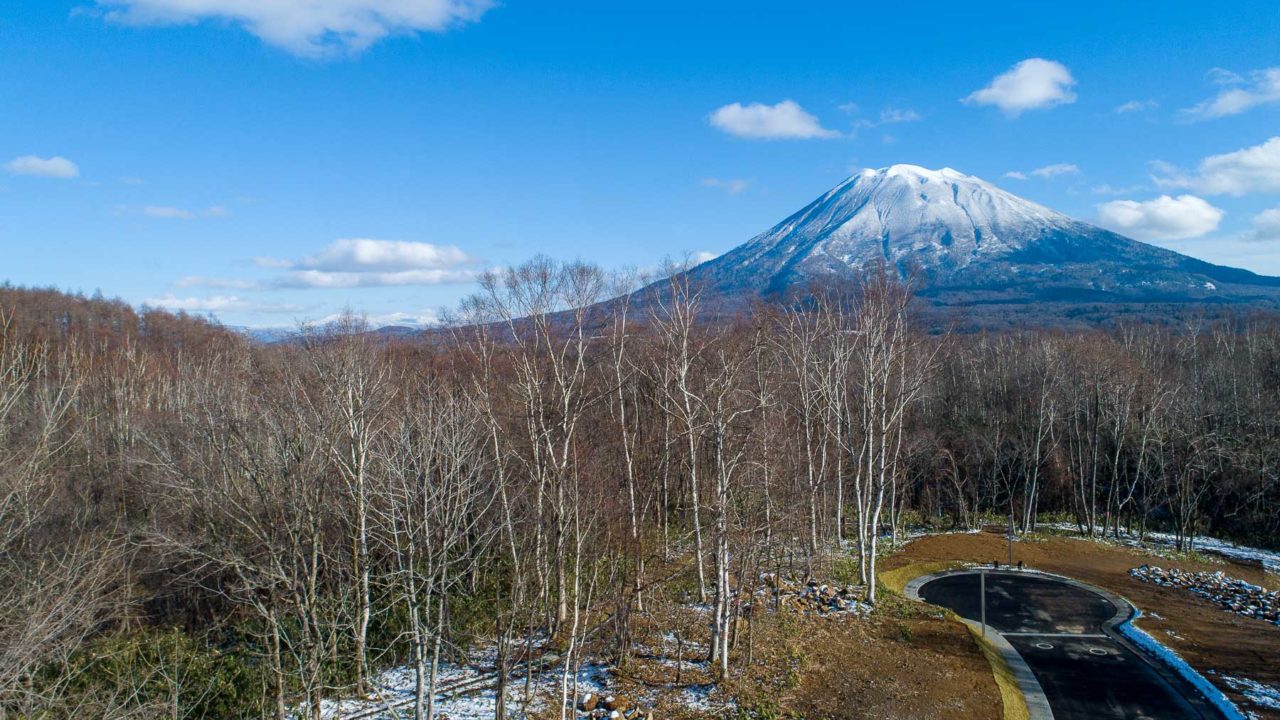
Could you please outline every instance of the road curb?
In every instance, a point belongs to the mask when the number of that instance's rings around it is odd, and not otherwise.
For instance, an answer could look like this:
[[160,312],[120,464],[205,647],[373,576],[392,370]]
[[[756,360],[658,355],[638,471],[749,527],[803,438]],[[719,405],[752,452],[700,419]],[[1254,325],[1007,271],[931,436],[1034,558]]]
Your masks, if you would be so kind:
[[[980,624],[956,615],[956,618],[971,628],[975,634],[992,647],[1009,667],[1027,706],[1029,720],[1053,720],[1053,714],[1042,687],[1027,662],[1007,640],[997,632],[992,631],[982,636]],[[954,574],[976,572],[975,568],[946,571],[919,576],[906,583],[905,592],[907,597],[918,602],[925,602],[919,594],[919,588],[928,582],[938,578]]]
[[[1141,611],[1124,597],[1103,588],[1070,577],[1035,569],[1017,570],[983,570],[994,575],[1041,575],[1100,596],[1115,608],[1113,616],[1102,623],[1102,630],[1108,636],[1143,660],[1168,683],[1176,688],[1170,677],[1176,677],[1191,685],[1197,693],[1193,697],[1184,692],[1179,693],[1202,717],[1223,717],[1227,720],[1244,720],[1245,716],[1239,710],[1222,692],[1168,648],[1163,653],[1155,652],[1136,635],[1145,633],[1134,625],[1132,621],[1141,616]],[[939,572],[919,577],[907,583],[906,594],[914,600],[925,602],[919,595],[919,588],[933,580],[951,575],[979,572],[979,567]],[[1019,653],[1010,646],[1022,667],[1027,665]],[[1037,680],[1036,685],[1047,709],[1047,702]],[[989,634],[1005,639],[997,631]],[[1150,642],[1164,647],[1148,635]],[[1028,707],[1032,706],[1032,699],[1028,694]],[[972,621],[962,618],[965,622],[975,625]],[[1033,710],[1032,718],[1037,717]]]

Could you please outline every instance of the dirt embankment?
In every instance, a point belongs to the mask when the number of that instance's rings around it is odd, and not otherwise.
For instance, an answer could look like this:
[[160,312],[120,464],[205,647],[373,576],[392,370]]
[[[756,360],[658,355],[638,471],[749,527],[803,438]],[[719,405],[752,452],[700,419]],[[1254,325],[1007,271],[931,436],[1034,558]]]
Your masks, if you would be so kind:
[[[1135,549],[1076,539],[1049,536],[1014,542],[1014,563],[1020,560],[1031,567],[1076,578],[1120,594],[1135,604],[1145,615],[1136,624],[1178,653],[1244,709],[1262,718],[1280,718],[1280,712],[1251,702],[1221,679],[1223,675],[1247,678],[1275,687],[1280,687],[1280,626],[1230,613],[1184,589],[1142,582],[1128,575],[1130,569],[1146,564],[1192,571],[1221,571],[1252,583],[1274,588],[1278,579],[1255,567],[1162,558]],[[882,564],[886,570],[922,563],[940,563],[950,561],[1007,562],[1007,546],[1003,535],[990,533],[937,535],[917,539]]]

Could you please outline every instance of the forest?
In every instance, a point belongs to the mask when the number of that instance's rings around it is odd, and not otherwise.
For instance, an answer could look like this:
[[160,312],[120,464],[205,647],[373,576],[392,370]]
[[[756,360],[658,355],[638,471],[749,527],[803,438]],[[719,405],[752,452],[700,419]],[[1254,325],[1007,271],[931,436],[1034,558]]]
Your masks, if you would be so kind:
[[[381,337],[356,316],[265,345],[206,320],[48,290],[0,287],[0,718],[319,717],[326,698],[365,694],[372,674],[394,665],[413,669],[416,718],[431,718],[437,666],[477,642],[493,642],[500,685],[537,645],[554,647],[567,672],[591,653],[624,664],[631,651],[631,626],[653,595],[679,588],[710,608],[709,666],[723,678],[740,662],[730,638],[761,574],[784,569],[803,575],[834,552],[847,555],[871,605],[877,603],[877,557],[912,531],[1008,524],[1021,533],[1053,520],[1098,537],[1172,532],[1182,549],[1204,534],[1273,548],[1280,545],[1280,321],[1261,313],[1191,313],[1174,322],[1135,322],[1089,331],[946,332],[922,323],[909,286],[880,272],[853,288],[812,288],[788,302],[758,305],[730,319],[712,311],[703,290],[676,274],[660,293],[630,294],[636,279],[588,265],[541,259],[487,275],[446,326],[418,337]],[[499,704],[497,720],[520,711]]]

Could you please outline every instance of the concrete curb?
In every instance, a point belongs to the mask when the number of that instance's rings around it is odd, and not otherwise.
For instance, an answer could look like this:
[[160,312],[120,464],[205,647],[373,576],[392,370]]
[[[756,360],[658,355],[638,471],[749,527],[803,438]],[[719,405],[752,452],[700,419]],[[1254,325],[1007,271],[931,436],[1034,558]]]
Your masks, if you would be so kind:
[[[1024,658],[1017,651],[1001,634],[993,630],[985,634],[985,639],[993,646],[1010,668],[1017,684],[1025,699],[1030,720],[1053,720],[1053,714],[1042,687]],[[955,574],[978,572],[974,569],[963,569],[930,574],[914,578],[905,585],[905,593],[909,598],[919,602],[926,602],[919,596],[919,589],[929,581],[942,577]],[[958,618],[973,629],[977,635],[981,633],[980,624],[964,618]]]
[[[1225,717],[1231,720],[1244,717],[1231,701],[1201,675],[1184,662],[1179,666],[1167,658],[1148,649],[1133,635],[1144,632],[1131,623],[1141,614],[1137,607],[1125,598],[1105,589],[1066,576],[1034,569],[1018,570],[993,570],[983,570],[991,574],[1016,575],[1034,574],[1047,577],[1098,595],[1112,604],[1116,610],[1113,616],[1102,624],[1103,632],[1142,659],[1169,683],[1172,676],[1189,682],[1199,693],[1193,698],[1180,693],[1203,717]],[[979,572],[978,567],[936,573],[913,579],[906,587],[908,597],[923,602],[918,589],[931,580],[950,575]],[[1038,717],[1053,718],[1042,689],[1032,674],[1033,691],[1038,693],[1048,715],[1039,716],[1033,706],[1033,696],[1024,688],[1032,720]],[[1020,666],[1030,673],[1030,668],[1011,645],[1008,650],[1017,656],[1017,665],[1009,658],[1010,666],[1016,668]],[[1007,641],[997,632],[991,632],[987,637],[996,636],[1007,645]],[[1210,697],[1210,691],[1216,691],[1217,697]],[[962,618],[966,623],[978,625]]]

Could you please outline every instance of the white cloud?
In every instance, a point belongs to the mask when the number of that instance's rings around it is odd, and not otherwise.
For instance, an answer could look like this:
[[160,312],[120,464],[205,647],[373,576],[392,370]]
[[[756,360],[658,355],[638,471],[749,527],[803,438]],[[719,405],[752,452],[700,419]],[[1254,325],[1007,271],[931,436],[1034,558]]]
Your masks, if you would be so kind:
[[248,290],[257,288],[261,285],[255,281],[247,280],[214,278],[202,276],[186,276],[178,280],[175,284],[179,288],[202,287],[221,289]]
[[1122,200],[1105,203],[1098,206],[1099,220],[1103,226],[1140,240],[1171,240],[1197,237],[1215,230],[1225,213],[1199,197],[1184,194],[1175,198],[1167,195],[1145,202]]
[[1101,195],[1121,195],[1130,194],[1141,191],[1145,189],[1142,185],[1133,185],[1116,187],[1104,182],[1103,184],[1095,186],[1090,190],[1094,193]]
[[341,239],[332,243],[319,253],[297,262],[293,266],[305,269],[327,271],[353,271],[360,272],[380,270],[391,271],[418,269],[435,269],[472,262],[471,258],[457,247],[436,245],[430,243],[365,239]]
[[972,93],[962,100],[966,103],[981,105],[994,105],[1011,117],[1016,117],[1024,111],[1051,107],[1056,105],[1073,103],[1077,96],[1071,89],[1076,83],[1068,68],[1060,63],[1040,58],[1031,58],[1019,62],[1009,70],[993,79],[990,85]]
[[1154,109],[1159,106],[1155,100],[1131,100],[1116,107],[1113,111],[1118,114],[1125,114]]
[[173,25],[218,20],[238,25],[266,42],[301,56],[320,57],[360,51],[389,35],[444,31],[476,20],[495,4],[494,0],[97,0],[108,20],[134,25]]
[[1200,163],[1198,177],[1193,179],[1193,186],[1205,193],[1239,195],[1254,192],[1280,193],[1280,137],[1274,137],[1261,144],[1233,152],[1207,157]]
[[160,297],[146,299],[143,304],[149,307],[167,310],[174,312],[209,313],[241,311],[287,313],[300,312],[304,307],[293,304],[258,303],[232,295],[221,295],[206,297],[181,297],[167,294]]
[[810,114],[794,101],[785,100],[774,105],[754,103],[745,106],[740,103],[727,104],[713,112],[709,117],[709,122],[715,127],[734,136],[750,139],[807,139],[840,137],[840,133],[824,128],[816,117]]
[[1252,239],[1260,241],[1280,241],[1280,207],[1264,210],[1252,219],[1254,228]]
[[1004,177],[1017,180],[1027,180],[1031,176],[1047,179],[1062,175],[1073,175],[1080,174],[1080,168],[1074,164],[1064,163],[1056,163],[1035,169],[1028,172],[1016,171],[1005,172]]
[[436,269],[434,270],[411,270],[388,272],[340,272],[313,270],[292,271],[277,280],[276,285],[280,287],[311,289],[348,289],[352,288],[444,284],[468,282],[476,279],[476,273],[468,269]]
[[79,176],[79,168],[75,163],[64,157],[58,156],[43,158],[33,155],[27,155],[13,159],[4,166],[6,171],[12,175],[19,175],[43,177],[61,179],[71,179]]
[[705,178],[700,183],[705,187],[720,189],[731,195],[736,195],[740,194],[749,188],[750,182],[744,179],[735,178],[731,179]]
[[708,251],[700,251],[693,254],[691,258],[691,264],[696,265],[701,264],[712,260],[720,256],[720,254]]
[[1206,194],[1226,194],[1239,196],[1251,193],[1280,193],[1280,136],[1271,138],[1262,144],[1227,153],[1210,156],[1202,160],[1195,172],[1189,172],[1165,161],[1155,161],[1150,164],[1152,181],[1159,188],[1191,188]]
[[476,260],[455,246],[435,245],[430,243],[365,239],[341,239],[332,243],[317,254],[298,260],[259,258],[255,261],[262,266],[289,270],[274,282],[276,286],[298,288],[346,288],[411,285],[430,285],[472,281],[477,273],[470,267]]
[[1080,169],[1075,164],[1063,163],[1057,163],[1035,169],[1031,171],[1031,175],[1047,179],[1061,175],[1073,175],[1080,174]]
[[164,219],[190,219],[196,216],[190,211],[180,208],[168,206],[147,206],[142,209],[142,213],[148,217]]
[[1225,86],[1215,96],[1181,112],[1185,117],[1192,120],[1206,120],[1239,114],[1259,106],[1280,103],[1280,66],[1253,71],[1249,74],[1247,79],[1229,71],[1216,69],[1211,75],[1216,83]]
[[116,207],[117,212],[122,213],[138,212],[148,217],[160,219],[177,219],[186,220],[193,219],[199,216],[220,218],[230,216],[230,211],[224,206],[214,206],[201,211],[195,211],[184,208],[172,206],[153,205],[145,206],[135,210],[126,205]]
[[892,124],[918,121],[922,120],[922,116],[913,109],[907,108],[901,109],[897,108],[888,107],[883,109],[880,114],[880,124]]

